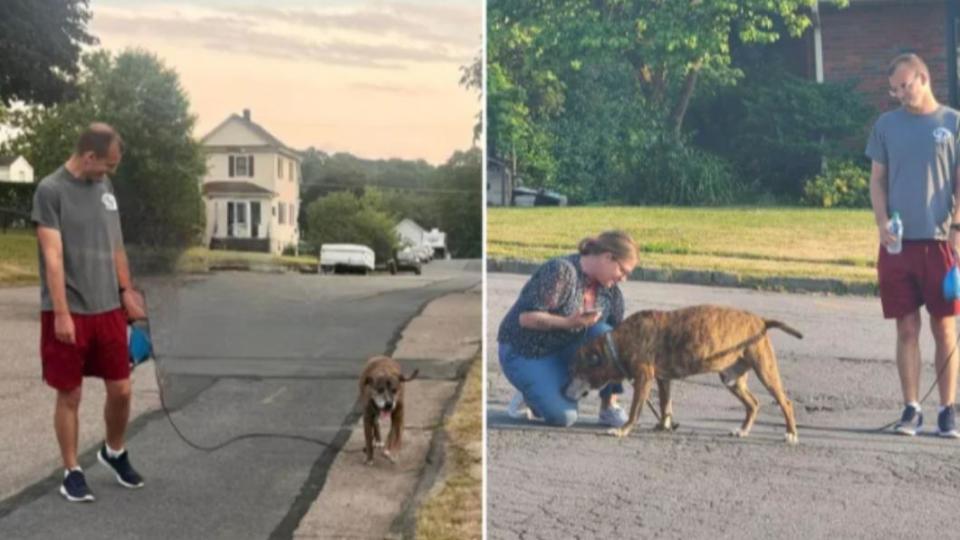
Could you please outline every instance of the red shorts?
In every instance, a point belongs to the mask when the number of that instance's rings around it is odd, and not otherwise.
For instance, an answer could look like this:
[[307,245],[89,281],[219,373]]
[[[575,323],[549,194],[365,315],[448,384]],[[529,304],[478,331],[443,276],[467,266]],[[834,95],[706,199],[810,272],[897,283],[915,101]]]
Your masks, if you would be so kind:
[[41,354],[43,379],[50,386],[62,391],[70,391],[80,386],[83,376],[93,376],[108,380],[121,380],[130,378],[130,365],[127,338],[127,323],[123,309],[116,310],[92,315],[72,314],[75,328],[75,344],[71,345],[57,340],[55,336],[54,315],[52,311],[41,312]]
[[925,240],[905,240],[900,254],[890,255],[884,247],[880,247],[877,267],[880,295],[884,318],[897,319],[916,311],[921,305],[925,305],[930,316],[940,318],[960,314],[960,301],[946,301],[943,296],[942,283],[946,274],[955,263],[953,252],[945,241]]

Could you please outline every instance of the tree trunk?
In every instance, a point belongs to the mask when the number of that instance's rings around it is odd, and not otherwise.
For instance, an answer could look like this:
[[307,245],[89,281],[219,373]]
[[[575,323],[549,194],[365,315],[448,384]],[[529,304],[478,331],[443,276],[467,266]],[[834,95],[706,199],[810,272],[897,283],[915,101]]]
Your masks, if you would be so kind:
[[676,105],[671,114],[670,120],[674,135],[679,136],[681,132],[682,125],[697,81],[698,75],[702,65],[702,60],[697,60],[691,67],[687,74],[682,93]]

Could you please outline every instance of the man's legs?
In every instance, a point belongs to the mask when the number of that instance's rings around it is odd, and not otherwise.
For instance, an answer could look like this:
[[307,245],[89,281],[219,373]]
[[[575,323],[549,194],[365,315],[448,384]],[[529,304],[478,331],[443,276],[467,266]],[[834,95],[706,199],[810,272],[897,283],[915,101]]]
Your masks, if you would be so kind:
[[78,467],[78,443],[79,421],[78,413],[82,390],[81,385],[72,390],[68,391],[57,390],[57,395],[54,414],[54,428],[59,445],[62,459],[65,469],[70,470]]
[[129,378],[118,380],[105,380],[106,392],[106,399],[104,409],[104,416],[106,427],[106,444],[113,450],[118,451],[124,449],[124,439],[130,413],[131,395],[131,383]]
[[921,322],[919,310],[915,311],[897,319],[897,339],[896,352],[897,364],[904,403],[913,403],[918,401],[920,362],[919,335],[921,327]]
[[941,406],[952,405],[955,401],[958,371],[958,357],[956,328],[954,315],[940,318],[931,317],[930,324],[936,346],[935,368],[936,372]]

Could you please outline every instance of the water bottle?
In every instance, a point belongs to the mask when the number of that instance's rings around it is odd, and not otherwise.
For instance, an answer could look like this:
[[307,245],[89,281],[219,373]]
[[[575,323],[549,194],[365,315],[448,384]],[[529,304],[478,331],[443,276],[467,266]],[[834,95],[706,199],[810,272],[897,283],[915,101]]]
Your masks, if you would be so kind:
[[902,250],[903,226],[898,212],[894,211],[892,217],[888,223],[888,230],[895,236],[895,242],[886,246],[886,248],[889,254],[899,254]]

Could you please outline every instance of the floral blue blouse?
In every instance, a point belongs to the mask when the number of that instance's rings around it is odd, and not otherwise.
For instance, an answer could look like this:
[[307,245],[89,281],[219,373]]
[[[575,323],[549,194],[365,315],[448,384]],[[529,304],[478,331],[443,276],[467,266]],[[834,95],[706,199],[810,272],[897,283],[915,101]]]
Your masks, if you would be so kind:
[[[573,330],[557,329],[544,331],[520,327],[519,318],[521,313],[531,311],[543,311],[562,316],[569,316],[582,311],[584,294],[589,279],[580,267],[580,255],[576,254],[549,260],[537,269],[522,289],[519,297],[500,324],[497,342],[511,345],[518,354],[529,357],[540,357],[556,353],[584,337],[586,329]],[[622,293],[618,286],[597,288],[596,308],[604,313],[600,320],[614,327],[621,323],[624,317],[624,302]]]

